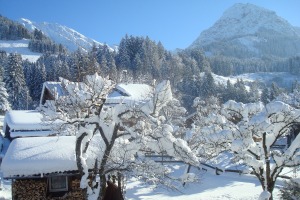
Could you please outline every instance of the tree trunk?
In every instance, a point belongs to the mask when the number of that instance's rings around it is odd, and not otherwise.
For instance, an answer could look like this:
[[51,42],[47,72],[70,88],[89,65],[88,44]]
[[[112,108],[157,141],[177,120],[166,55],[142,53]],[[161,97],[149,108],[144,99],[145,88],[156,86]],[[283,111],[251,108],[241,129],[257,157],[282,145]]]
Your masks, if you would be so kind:
[[273,196],[272,193],[274,188],[275,182],[272,177],[271,174],[270,157],[268,149],[266,143],[266,133],[263,133],[263,146],[265,159],[266,165],[266,184],[267,188],[265,188],[269,193],[270,191],[271,196],[270,196],[269,200],[273,200]]
[[273,194],[272,194],[274,189],[275,183],[275,181],[270,181],[272,182],[268,182],[267,187],[267,191],[270,192],[271,196],[270,196],[269,200],[273,200]]
[[[82,146],[82,142],[85,136],[86,138],[87,134],[88,133],[84,133],[79,137],[77,138],[76,142],[76,146],[75,150],[76,154],[76,161],[77,167],[79,171],[81,177],[85,176],[84,175],[84,170],[81,162]],[[87,188],[82,188],[83,192],[83,196],[87,197]]]
[[[100,188],[101,186],[99,197],[103,198],[105,194],[106,183],[105,170],[106,165],[115,141],[117,137],[117,135],[119,128],[119,124],[116,124],[114,128],[112,137],[110,143],[107,145],[106,143],[106,148],[102,159],[99,171],[100,181]],[[101,127],[99,127],[101,136],[104,137],[105,137],[103,130]],[[107,138],[104,139],[107,141]]]

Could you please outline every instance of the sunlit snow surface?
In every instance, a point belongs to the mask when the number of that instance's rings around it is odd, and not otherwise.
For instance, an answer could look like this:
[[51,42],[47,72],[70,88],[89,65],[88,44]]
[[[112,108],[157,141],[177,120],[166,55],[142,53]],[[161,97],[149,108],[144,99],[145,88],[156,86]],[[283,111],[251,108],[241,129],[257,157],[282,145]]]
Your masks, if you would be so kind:
[[270,86],[273,82],[277,84],[278,86],[286,88],[290,88],[295,81],[296,81],[300,82],[300,77],[295,75],[293,75],[287,72],[259,72],[257,73],[248,73],[242,74],[235,76],[226,77],[213,74],[214,79],[216,83],[224,85],[226,85],[228,80],[232,83],[230,84],[234,84],[236,83],[238,79],[244,81],[247,86],[247,82],[253,82],[255,81],[266,84],[268,86]]
[[[126,197],[131,200],[141,199],[144,200],[151,200],[149,199],[160,200],[257,200],[262,191],[259,181],[252,175],[241,175],[234,173],[227,173],[219,175],[215,175],[214,171],[210,170],[206,171],[200,171],[196,170],[199,177],[199,182],[195,183],[189,183],[184,186],[186,187],[180,186],[178,187],[178,191],[165,188],[166,187],[156,187],[152,185],[144,183],[134,178],[129,178],[126,189]],[[279,199],[279,189],[283,182],[282,180],[279,180],[273,193],[275,199]],[[173,172],[180,176],[180,175],[185,167],[181,165],[172,165],[178,169]]]
[[128,104],[133,103],[138,101],[142,101],[149,100],[152,89],[151,86],[144,84],[121,84],[117,85],[114,91],[108,95],[108,97],[106,101],[107,104],[126,103]]
[[40,53],[31,52],[28,48],[28,46],[29,40],[24,39],[22,40],[7,40],[9,41],[4,40],[0,40],[0,50],[2,50],[6,52],[7,53],[16,53],[21,54],[23,60],[27,60],[26,59],[31,62],[36,62],[37,60],[42,54]]

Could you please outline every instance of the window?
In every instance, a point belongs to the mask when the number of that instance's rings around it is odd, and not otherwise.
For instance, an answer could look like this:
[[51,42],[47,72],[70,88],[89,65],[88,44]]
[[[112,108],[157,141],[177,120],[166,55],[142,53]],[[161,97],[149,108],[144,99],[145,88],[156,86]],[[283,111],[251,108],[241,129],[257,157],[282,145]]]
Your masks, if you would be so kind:
[[68,191],[68,180],[66,176],[53,176],[55,177],[50,177],[49,180],[49,191],[52,192]]

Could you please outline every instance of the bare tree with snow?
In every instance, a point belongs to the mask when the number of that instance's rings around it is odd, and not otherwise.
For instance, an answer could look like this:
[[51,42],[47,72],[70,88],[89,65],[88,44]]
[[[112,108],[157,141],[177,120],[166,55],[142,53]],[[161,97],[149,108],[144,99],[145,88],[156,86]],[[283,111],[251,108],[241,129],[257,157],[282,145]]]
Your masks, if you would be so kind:
[[[167,172],[164,166],[147,159],[144,155],[149,151],[159,153],[163,151],[167,154],[188,163],[196,165],[198,163],[197,159],[191,151],[184,140],[173,137],[174,130],[172,125],[165,117],[161,115],[164,107],[173,99],[169,81],[164,81],[156,86],[149,96],[142,100],[116,104],[112,105],[105,104],[108,95],[115,84],[110,80],[96,75],[86,76],[83,83],[76,83],[63,79],[62,82],[69,95],[58,98],[54,103],[49,103],[44,109],[46,118],[57,119],[63,120],[69,129],[74,131],[77,137],[76,144],[76,157],[78,169],[82,177],[81,182],[81,186],[86,192],[88,199],[97,199],[104,195],[103,190],[105,187],[107,174],[114,171],[131,171],[137,175],[146,176],[158,179],[161,173]],[[95,187],[96,183],[90,184],[89,170],[92,166],[87,166],[86,160],[89,155],[86,154],[90,141],[96,138],[97,134],[101,144],[99,148],[98,156],[93,167],[95,174],[99,174],[100,178],[100,187]]]
[[276,148],[280,141],[284,141],[286,137],[295,126],[300,126],[300,110],[292,107],[282,102],[278,101],[272,102],[264,106],[262,103],[252,103],[246,104],[229,101],[224,104],[221,113],[223,114],[217,117],[208,115],[206,120],[214,119],[212,121],[218,120],[218,122],[201,128],[193,127],[191,131],[201,133],[202,141],[202,148],[206,149],[205,153],[212,155],[217,155],[221,152],[225,151],[229,151],[233,153],[237,161],[242,162],[252,169],[252,173],[257,177],[261,184],[264,191],[261,196],[263,198],[273,199],[272,193],[277,179],[282,171],[286,167],[291,167],[300,166],[300,133],[289,146],[287,144],[281,148]]

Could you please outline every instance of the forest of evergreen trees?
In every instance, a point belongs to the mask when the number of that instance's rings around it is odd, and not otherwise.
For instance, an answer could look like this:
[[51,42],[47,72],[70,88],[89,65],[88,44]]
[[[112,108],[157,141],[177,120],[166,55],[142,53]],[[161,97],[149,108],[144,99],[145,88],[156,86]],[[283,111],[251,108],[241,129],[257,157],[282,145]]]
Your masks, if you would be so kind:
[[[260,100],[266,103],[273,99],[274,95],[283,91],[274,83],[270,88],[258,83],[251,83],[248,90],[243,80],[239,80],[235,83],[227,82],[227,85],[220,85],[215,82],[212,73],[225,76],[234,75],[249,72],[290,72],[294,74],[300,74],[299,67],[300,57],[296,57],[288,59],[264,58],[266,59],[240,59],[221,56],[206,57],[201,50],[182,50],[175,53],[166,50],[160,42],[151,41],[148,37],[136,37],[127,35],[122,38],[117,51],[112,51],[107,45],[99,46],[94,45],[89,52],[83,52],[79,50],[73,52],[69,52],[61,45],[55,44],[40,31],[36,29],[33,33],[29,33],[16,25],[11,25],[5,17],[0,17],[0,35],[2,39],[16,39],[27,38],[31,39],[29,47],[32,51],[44,53],[35,63],[20,59],[20,55],[14,54],[7,55],[6,52],[0,52],[0,83],[5,82],[0,87],[5,86],[6,90],[9,95],[8,99],[12,109],[22,109],[33,108],[38,105],[43,82],[48,81],[59,81],[59,76],[74,81],[81,81],[87,75],[93,74],[96,72],[102,76],[108,76],[116,82],[134,82],[151,84],[155,78],[158,82],[164,79],[169,79],[172,85],[174,94],[180,99],[185,107],[190,109],[194,98],[199,96],[203,98],[211,96],[215,96],[219,98],[222,103],[230,99],[246,103]],[[7,26],[12,27],[13,32],[7,33]],[[22,32],[21,36],[18,32]]]

